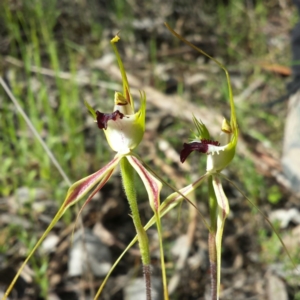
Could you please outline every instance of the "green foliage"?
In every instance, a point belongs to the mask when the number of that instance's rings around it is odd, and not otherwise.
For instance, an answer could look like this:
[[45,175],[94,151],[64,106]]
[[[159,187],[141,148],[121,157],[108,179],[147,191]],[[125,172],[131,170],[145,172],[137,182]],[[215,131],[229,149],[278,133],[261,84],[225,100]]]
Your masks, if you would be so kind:
[[[57,158],[63,169],[68,173],[72,180],[78,179],[90,171],[90,162],[88,158],[83,131],[85,127],[85,112],[83,104],[83,93],[75,79],[77,75],[78,63],[82,54],[78,49],[71,49],[68,40],[56,37],[55,31],[61,11],[58,10],[56,1],[23,1],[20,8],[12,7],[11,1],[1,1],[0,8],[0,17],[3,21],[3,29],[10,38],[10,57],[18,59],[24,64],[24,68],[15,68],[13,64],[9,67],[8,81],[13,93],[18,100],[35,127]],[[2,161],[0,176],[0,196],[12,195],[19,186],[34,187],[43,187],[47,192],[49,199],[57,199],[60,204],[66,193],[66,184],[62,184],[61,176],[51,164],[49,159],[41,146],[35,139],[22,118],[18,113],[2,89],[0,88],[1,115],[0,120],[1,142],[0,153]],[[42,254],[33,260],[32,264],[36,281],[41,288],[41,296],[47,296],[48,283],[46,272],[48,266],[47,255]],[[7,236],[16,236],[28,250],[35,244],[37,233],[32,229],[28,231],[21,227],[17,232],[13,227],[9,226]],[[101,143],[97,144],[101,153],[93,153],[97,161],[96,169],[108,155]],[[5,243],[0,245],[0,252],[5,254],[15,241],[8,238]],[[62,79],[58,72],[63,70],[67,70],[72,75],[69,80]],[[18,213],[32,215],[31,202]],[[67,224],[74,220],[74,213],[67,212],[64,219]],[[50,77],[46,77],[41,70],[45,67],[54,71]]]
[[277,204],[280,200],[282,197],[282,195],[278,186],[276,185],[271,186],[268,190],[268,201],[272,204]]
[[294,295],[294,300],[300,300],[300,291],[296,291]]
[[279,259],[286,255],[282,253],[282,246],[275,233],[271,233],[271,236],[265,229],[261,229],[259,232],[259,240],[262,248],[261,257],[262,261],[267,264],[269,264],[275,261],[279,260],[281,260]]
[[[250,3],[246,3],[242,1],[228,1],[228,3],[220,2],[217,8],[217,12],[219,25],[220,43],[226,49],[227,53],[232,59],[240,61],[244,59],[246,53],[242,52],[246,50],[251,51],[251,54],[257,57],[263,55],[266,51],[266,42],[265,35],[261,30],[267,21],[267,8],[264,1],[256,1],[256,4]],[[249,47],[241,47],[241,45],[246,45]]]
[[[246,193],[252,201],[256,202],[256,200],[260,197],[264,197],[266,193],[265,187],[264,180],[263,176],[258,173],[252,161],[251,160],[244,157],[236,156],[232,163],[232,166],[235,172],[236,179],[237,178],[242,178],[241,180]],[[242,165],[243,167],[240,166]]]

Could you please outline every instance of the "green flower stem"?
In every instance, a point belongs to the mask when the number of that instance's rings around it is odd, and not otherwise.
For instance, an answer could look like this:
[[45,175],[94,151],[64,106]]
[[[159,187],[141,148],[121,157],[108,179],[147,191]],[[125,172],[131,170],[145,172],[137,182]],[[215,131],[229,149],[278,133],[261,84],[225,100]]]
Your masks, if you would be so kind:
[[169,300],[168,287],[167,282],[167,278],[165,265],[164,254],[163,242],[162,233],[162,227],[160,217],[161,219],[160,212],[158,211],[154,211],[155,220],[157,227],[158,235],[159,239],[160,253],[161,262],[162,274],[163,286],[164,296],[164,300]]
[[150,262],[149,243],[147,234],[141,222],[139,214],[136,196],[136,191],[134,187],[134,183],[135,171],[128,161],[126,157],[123,157],[120,162],[122,180],[126,196],[128,200],[132,215],[132,217],[137,234],[141,255],[143,266],[146,287],[146,291],[147,299],[151,299],[151,277]]
[[209,176],[208,180],[209,188],[209,199],[210,219],[211,223],[210,228],[208,242],[209,255],[210,265],[211,289],[211,298],[212,300],[216,300],[217,298],[217,258],[216,239],[217,225],[217,221],[218,205],[215,192],[213,187],[212,180],[212,176]]
[[217,211],[218,205],[215,192],[213,187],[212,180],[212,176],[209,176],[208,178],[209,192],[209,201],[210,219],[210,226],[211,232],[216,233],[217,229]]
[[[188,199],[189,194],[197,188],[206,180],[208,175],[206,174],[201,176],[198,180],[186,187],[168,196],[162,203],[159,207],[159,217],[161,218],[170,211],[180,204],[184,199]],[[107,274],[97,292],[93,300],[97,300],[100,296],[109,278],[116,267],[121,260],[130,248],[138,241],[138,237],[136,235],[115,262]],[[154,215],[148,222],[143,229],[147,230],[156,223],[156,218]],[[208,229],[208,227],[205,221],[205,225]]]
[[136,197],[136,192],[134,186],[134,182],[135,172],[133,168],[125,157],[123,157],[120,162],[121,170],[121,174],[124,188],[126,196],[128,200],[131,211],[134,224],[138,237],[142,259],[143,265],[150,265],[150,259],[149,246],[148,237],[140,219],[137,202]]

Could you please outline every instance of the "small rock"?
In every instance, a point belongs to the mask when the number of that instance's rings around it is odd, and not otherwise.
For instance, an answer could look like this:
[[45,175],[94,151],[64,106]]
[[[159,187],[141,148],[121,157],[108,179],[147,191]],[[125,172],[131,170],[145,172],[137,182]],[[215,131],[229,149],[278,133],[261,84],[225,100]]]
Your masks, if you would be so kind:
[[73,242],[70,252],[68,264],[68,272],[69,276],[80,276],[91,271],[96,276],[100,277],[105,276],[110,269],[112,265],[111,258],[111,254],[109,249],[90,229],[85,229],[83,238],[81,230],[77,231],[74,235]]
[[47,253],[53,252],[55,249],[55,248],[59,241],[59,239],[58,235],[54,234],[55,233],[50,233],[45,239],[42,244],[41,246],[43,250]]
[[276,276],[272,274],[270,274],[267,279],[267,289],[268,299],[274,299],[287,300],[289,299],[288,296],[287,292],[286,287],[283,281]]
[[[124,300],[146,300],[146,298],[145,283],[144,278],[138,277],[140,278],[135,278],[129,281],[128,285],[124,288]],[[152,300],[159,300],[163,298],[162,291],[162,285],[161,278],[156,277],[152,277],[151,280],[151,290]]]
[[300,194],[300,138],[300,90],[294,95],[290,97],[288,109],[289,109],[285,127],[284,140],[283,151],[282,164],[284,173],[290,183],[291,188],[295,193]]
[[300,224],[300,213],[296,208],[292,208],[287,210],[285,209],[279,209],[271,212],[269,216],[271,221],[273,222],[275,221],[279,221],[280,223],[280,228],[286,228],[289,224],[292,221],[297,224]]

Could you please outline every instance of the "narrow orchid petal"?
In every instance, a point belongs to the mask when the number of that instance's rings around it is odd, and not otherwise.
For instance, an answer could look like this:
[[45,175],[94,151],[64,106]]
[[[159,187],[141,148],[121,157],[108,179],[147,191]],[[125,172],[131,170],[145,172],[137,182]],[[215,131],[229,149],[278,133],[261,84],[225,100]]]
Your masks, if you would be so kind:
[[116,166],[122,157],[123,156],[116,155],[115,158],[104,167],[98,171],[93,174],[86,177],[78,181],[69,188],[67,195],[63,204],[60,210],[62,216],[66,209],[77,202],[81,199],[105,176],[113,170],[114,170]]
[[151,208],[155,211],[159,211],[160,201],[160,192],[162,187],[162,183],[151,174],[141,163],[136,157],[132,156],[126,156],[129,162],[139,175],[143,182],[147,191]]
[[215,244],[216,242],[217,260],[217,297],[219,298],[220,287],[221,271],[221,259],[222,243],[222,239],[225,222],[230,210],[228,200],[224,192],[221,182],[219,178],[215,176],[212,177],[213,185],[218,204],[218,208],[217,213],[218,213],[217,220],[217,226],[216,239]]
[[85,201],[81,208],[80,209],[77,215],[76,219],[74,223],[74,229],[76,225],[79,217],[81,213],[84,208],[93,198],[102,188],[105,185],[112,175],[114,171],[114,168],[107,172],[105,176],[100,182],[97,186]]
[[143,129],[143,133],[145,130],[145,126],[146,108],[146,96],[145,92],[141,91],[140,94],[140,100],[141,102],[139,111],[134,115],[136,115],[135,124],[136,124]]
[[3,299],[6,299],[16,282],[24,268],[29,260],[58,221],[63,215],[68,208],[73,205],[85,196],[103,177],[107,178],[107,176],[111,174],[122,157],[117,155],[113,160],[104,167],[98,171],[91,175],[78,181],[72,185],[69,189],[66,197],[62,205],[52,220],[48,227],[30,252],[18,270],[18,271],[7,290],[5,294]]

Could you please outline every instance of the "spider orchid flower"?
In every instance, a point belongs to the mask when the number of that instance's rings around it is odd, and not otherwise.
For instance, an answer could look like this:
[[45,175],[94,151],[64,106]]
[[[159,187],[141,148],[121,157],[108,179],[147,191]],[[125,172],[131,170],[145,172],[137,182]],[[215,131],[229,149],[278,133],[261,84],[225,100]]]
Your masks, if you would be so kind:
[[183,148],[180,154],[180,158],[182,163],[187,159],[191,152],[196,151],[202,153],[207,154],[207,164],[206,171],[211,174],[220,172],[231,162],[234,156],[237,142],[237,132],[236,128],[233,132],[231,125],[225,118],[223,121],[220,135],[218,140],[212,140],[210,136],[209,132],[205,125],[194,117],[193,120],[197,130],[195,137],[190,143],[184,143]]
[[237,129],[232,129],[232,124],[234,125],[236,121],[229,122],[224,118],[221,129],[221,133],[217,141],[211,139],[209,132],[205,125],[194,117],[193,120],[197,130],[195,137],[190,143],[184,143],[183,148],[180,154],[180,158],[182,163],[185,161],[191,152],[196,151],[207,155],[207,160],[206,173],[204,176],[208,178],[209,188],[210,224],[208,227],[209,231],[209,248],[211,275],[211,283],[216,282],[216,286],[212,288],[212,299],[219,299],[219,295],[221,276],[221,261],[222,239],[225,223],[225,221],[229,213],[229,205],[228,200],[223,190],[219,174],[232,160],[234,158],[238,135]]
[[112,113],[103,113],[99,111],[94,111],[86,102],[86,105],[98,124],[99,128],[104,130],[108,142],[113,151],[117,152],[119,154],[129,154],[131,150],[138,146],[142,139],[145,129],[145,121],[146,97],[144,93],[141,93],[141,105],[139,111],[135,113],[134,106],[134,102],[131,95],[127,78],[124,67],[116,47],[115,44],[120,38],[116,36],[110,41],[114,49],[121,72],[123,84],[123,93],[115,92],[114,108]]
[[[221,127],[221,134],[217,140],[213,140],[210,135],[209,131],[205,125],[194,117],[193,118],[197,131],[193,140],[189,143],[184,143],[180,156],[181,162],[185,161],[192,151],[196,151],[205,154],[207,158],[206,173],[202,177],[208,178],[209,189],[210,226],[208,226],[209,234],[209,250],[210,262],[212,299],[219,299],[220,289],[221,267],[221,244],[225,221],[229,213],[229,205],[228,200],[223,190],[220,178],[223,176],[219,173],[227,167],[234,157],[238,138],[238,130],[232,91],[231,87],[230,78],[227,69],[217,60],[186,40],[166,24],[171,33],[188,45],[197,51],[214,61],[218,66],[224,70],[227,79],[230,105],[231,112],[230,117],[230,122],[224,119]],[[193,191],[198,185],[196,182],[193,186]]]
[[[90,193],[83,205],[80,212],[84,207],[105,184],[109,179],[120,162],[121,170],[125,192],[128,199],[139,242],[144,269],[144,273],[148,272],[148,277],[150,278],[150,258],[147,235],[140,221],[136,199],[135,191],[133,185],[134,181],[133,177],[134,171],[139,174],[146,188],[151,208],[157,212],[160,205],[160,201],[159,197],[162,186],[161,182],[154,177],[131,151],[138,146],[142,139],[145,129],[145,120],[146,98],[145,93],[141,92],[141,103],[139,111],[135,112],[134,105],[124,67],[115,44],[119,41],[120,37],[116,36],[110,41],[115,52],[122,77],[123,89],[123,93],[116,92],[114,99],[114,112],[106,114],[95,110],[85,101],[85,105],[93,116],[98,125],[99,129],[104,130],[105,135],[110,146],[116,153],[115,157],[106,165],[96,172],[74,183],[69,189],[65,199],[59,210],[46,230],[31,251],[21,266],[2,299],[6,300],[8,296],[25,266],[34,253],[51,230],[69,207],[73,205]],[[149,265],[148,270],[144,266]]]
[[123,93],[115,92],[114,101],[114,108],[112,113],[104,113],[99,111],[95,111],[87,102],[84,103],[94,118],[96,123],[98,124],[98,128],[104,131],[107,140],[112,150],[117,152],[115,157],[104,169],[101,173],[102,169],[98,171],[100,174],[96,176],[98,182],[104,175],[104,178],[110,177],[118,163],[122,158],[126,157],[128,161],[140,176],[147,190],[149,196],[150,204],[153,209],[158,210],[159,202],[159,195],[162,185],[155,177],[151,175],[138,159],[131,151],[138,146],[142,139],[144,134],[145,128],[146,98],[145,93],[141,91],[141,103],[140,108],[136,113],[134,107],[134,102],[132,98],[125,70],[121,59],[115,44],[119,41],[120,37],[116,36],[111,40],[111,43],[115,52],[121,73],[123,86]]

